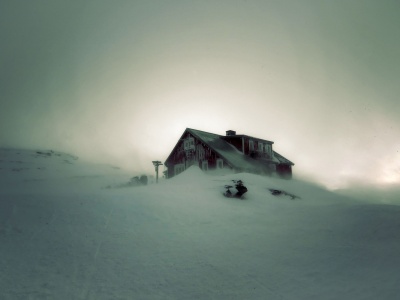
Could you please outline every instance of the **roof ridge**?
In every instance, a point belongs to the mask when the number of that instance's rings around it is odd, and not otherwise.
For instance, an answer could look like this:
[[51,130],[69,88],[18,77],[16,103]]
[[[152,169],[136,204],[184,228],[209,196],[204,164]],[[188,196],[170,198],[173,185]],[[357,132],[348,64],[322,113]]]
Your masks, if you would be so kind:
[[[272,144],[274,144],[274,142],[270,140],[265,139],[252,136],[244,134],[238,134],[235,136],[242,136],[250,138],[257,140],[259,140],[271,143]],[[204,133],[209,134],[215,135],[221,137],[227,137],[226,135],[223,135],[209,132],[201,130],[191,128],[187,127],[186,130],[188,130],[200,132]],[[229,137],[231,136],[227,136]]]
[[203,133],[216,135],[222,137],[220,136],[224,136],[219,134],[208,132],[201,130],[190,128],[187,127],[186,129],[188,130],[201,132]]

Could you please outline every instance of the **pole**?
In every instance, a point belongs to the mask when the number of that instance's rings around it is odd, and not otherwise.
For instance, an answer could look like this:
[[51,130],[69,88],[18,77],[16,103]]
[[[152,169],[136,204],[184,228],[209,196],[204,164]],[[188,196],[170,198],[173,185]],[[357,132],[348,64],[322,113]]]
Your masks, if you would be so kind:
[[158,174],[159,166],[164,164],[161,163],[161,161],[152,161],[153,165],[155,166],[156,176],[156,183],[158,183]]

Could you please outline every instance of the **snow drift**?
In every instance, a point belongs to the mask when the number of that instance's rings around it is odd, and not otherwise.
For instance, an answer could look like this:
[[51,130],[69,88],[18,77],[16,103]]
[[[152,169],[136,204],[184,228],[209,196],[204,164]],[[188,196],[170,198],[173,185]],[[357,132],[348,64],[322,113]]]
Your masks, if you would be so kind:
[[[2,150],[0,166],[0,299],[344,299],[396,299],[399,293],[400,245],[400,206],[366,204],[336,195],[314,185],[294,180],[288,181],[248,174],[206,175],[197,168],[191,168],[170,180],[161,180],[159,184],[140,187],[105,189],[106,184],[114,184],[128,179],[130,175],[111,167],[85,164],[76,159],[67,164],[61,156],[36,157],[33,151],[20,151],[16,160],[16,150]],[[242,179],[249,190],[244,200],[226,198],[222,196],[223,186],[232,180]],[[289,197],[271,195],[269,188],[281,189],[302,198],[293,200]],[[24,170],[12,171],[16,164],[24,166]]]

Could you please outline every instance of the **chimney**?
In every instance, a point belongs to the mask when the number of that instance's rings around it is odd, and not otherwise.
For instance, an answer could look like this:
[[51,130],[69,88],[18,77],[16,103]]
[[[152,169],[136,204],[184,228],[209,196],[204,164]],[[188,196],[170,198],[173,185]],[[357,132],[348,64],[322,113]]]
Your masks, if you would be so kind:
[[231,130],[227,130],[229,131],[226,131],[226,136],[235,136],[236,135],[236,131]]

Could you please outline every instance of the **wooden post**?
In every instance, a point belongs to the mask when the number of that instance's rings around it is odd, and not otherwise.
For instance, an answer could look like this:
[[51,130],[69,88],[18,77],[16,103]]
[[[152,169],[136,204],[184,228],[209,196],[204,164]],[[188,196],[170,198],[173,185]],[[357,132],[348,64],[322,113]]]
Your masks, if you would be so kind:
[[160,162],[162,161],[152,161],[153,165],[155,166],[156,176],[156,183],[158,183],[158,170],[160,165],[164,165]]

